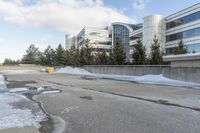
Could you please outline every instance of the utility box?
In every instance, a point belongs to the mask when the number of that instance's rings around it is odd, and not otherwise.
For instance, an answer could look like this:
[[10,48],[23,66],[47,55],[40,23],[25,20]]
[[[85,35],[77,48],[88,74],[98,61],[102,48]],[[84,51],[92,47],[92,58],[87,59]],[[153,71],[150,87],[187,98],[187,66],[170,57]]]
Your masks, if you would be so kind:
[[55,71],[54,67],[47,67],[46,70],[48,74],[49,72],[49,74],[54,72]]

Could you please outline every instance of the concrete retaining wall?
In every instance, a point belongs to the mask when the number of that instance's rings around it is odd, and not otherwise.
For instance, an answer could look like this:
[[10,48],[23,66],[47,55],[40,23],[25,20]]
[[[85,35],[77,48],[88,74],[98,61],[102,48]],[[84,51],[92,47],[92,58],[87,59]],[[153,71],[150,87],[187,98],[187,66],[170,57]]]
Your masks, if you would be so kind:
[[139,76],[149,74],[161,74],[162,72],[163,67],[141,67],[125,66],[84,66],[84,69],[88,70],[90,72],[95,73],[106,74],[123,75],[132,75]]
[[177,80],[192,82],[200,83],[200,68],[172,68],[168,66],[84,66],[83,68],[87,70],[92,73],[108,74],[121,75],[128,75],[139,76],[151,74],[155,75],[162,74],[166,77]]
[[167,68],[163,69],[163,70],[162,74],[166,77],[173,79],[184,81],[199,83],[200,83],[200,68],[191,68],[184,67],[180,68],[169,68],[165,69]]
[[15,71],[25,70],[40,71],[45,68],[45,67],[37,65],[12,65],[14,66],[11,65],[9,66],[0,66],[0,71],[11,70],[17,70]]

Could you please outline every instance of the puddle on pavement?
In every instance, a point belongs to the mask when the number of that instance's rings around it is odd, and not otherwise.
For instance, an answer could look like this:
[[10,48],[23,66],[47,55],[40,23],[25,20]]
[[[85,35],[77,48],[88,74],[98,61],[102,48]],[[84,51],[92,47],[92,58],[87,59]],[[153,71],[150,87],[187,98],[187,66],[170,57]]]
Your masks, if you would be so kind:
[[93,76],[81,76],[81,79],[88,80],[97,80],[97,78]]
[[6,84],[7,88],[17,88],[28,87],[30,87],[26,85],[29,84],[35,84],[38,82],[32,81],[10,81]]
[[89,100],[93,100],[93,97],[89,96],[82,96],[79,98]]

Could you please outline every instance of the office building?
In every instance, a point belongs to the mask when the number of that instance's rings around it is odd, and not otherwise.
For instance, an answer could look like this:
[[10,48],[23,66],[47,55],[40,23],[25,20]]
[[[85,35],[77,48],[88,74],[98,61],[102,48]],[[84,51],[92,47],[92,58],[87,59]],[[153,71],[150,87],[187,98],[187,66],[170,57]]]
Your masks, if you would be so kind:
[[110,50],[111,50],[111,30],[109,28],[103,29],[101,29],[95,28],[86,27],[82,29],[77,36],[77,46],[80,47],[84,47],[84,46],[86,43],[87,40],[89,42],[87,42],[91,48],[95,51],[99,49]]
[[143,22],[138,24],[114,23],[112,23],[110,27],[103,29],[91,28],[85,27],[77,36],[77,46],[79,47],[84,45],[86,39],[90,39],[90,45],[95,49],[110,49],[115,46],[116,42],[120,41],[123,47],[126,54],[127,59],[131,59],[131,56],[133,52],[133,47],[137,42],[138,38],[142,41],[147,51],[147,55],[150,55],[151,51],[151,46],[155,35],[158,39],[161,47],[162,52],[166,55],[174,55],[175,49],[178,45],[179,41],[182,40],[184,44],[184,46],[188,48],[188,53],[196,52],[200,52],[200,3],[199,3],[180,11],[165,17],[161,15],[151,15],[143,18]]
[[66,50],[68,50],[74,45],[76,48],[77,46],[77,40],[75,35],[66,35]]

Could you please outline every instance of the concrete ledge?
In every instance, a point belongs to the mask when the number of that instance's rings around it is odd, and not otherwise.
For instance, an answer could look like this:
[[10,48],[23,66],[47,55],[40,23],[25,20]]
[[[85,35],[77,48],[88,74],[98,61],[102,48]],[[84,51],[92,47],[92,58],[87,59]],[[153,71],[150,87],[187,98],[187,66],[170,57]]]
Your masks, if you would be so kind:
[[174,67],[200,67],[200,53],[194,53],[192,54],[173,55],[165,56],[164,55],[163,60],[167,62],[171,62],[171,66]]
[[37,128],[33,127],[25,127],[21,128],[16,128],[4,129],[0,129],[0,133],[40,133]]

